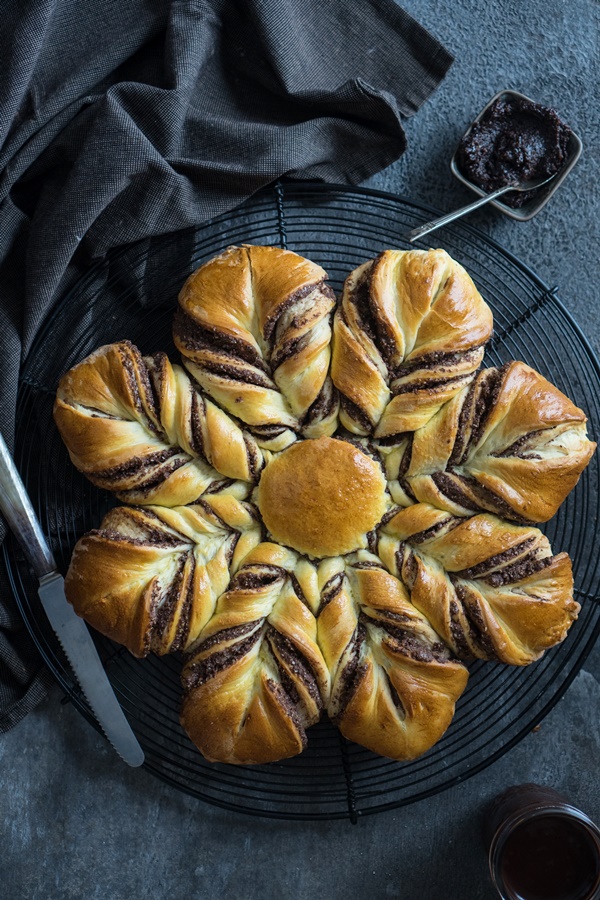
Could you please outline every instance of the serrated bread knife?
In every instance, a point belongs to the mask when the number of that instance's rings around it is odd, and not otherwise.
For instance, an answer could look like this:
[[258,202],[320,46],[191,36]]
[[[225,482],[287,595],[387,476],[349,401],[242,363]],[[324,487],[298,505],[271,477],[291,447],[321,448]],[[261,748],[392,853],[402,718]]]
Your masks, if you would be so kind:
[[82,690],[105,735],[125,762],[132,766],[140,766],[144,761],[144,753],[127,720],[111,686],[85,623],[75,612],[65,597],[63,577],[58,573],[53,555],[42,531],[25,488],[3,438],[0,433],[0,507],[12,531],[19,541],[40,582],[39,595],[48,619],[62,646]]

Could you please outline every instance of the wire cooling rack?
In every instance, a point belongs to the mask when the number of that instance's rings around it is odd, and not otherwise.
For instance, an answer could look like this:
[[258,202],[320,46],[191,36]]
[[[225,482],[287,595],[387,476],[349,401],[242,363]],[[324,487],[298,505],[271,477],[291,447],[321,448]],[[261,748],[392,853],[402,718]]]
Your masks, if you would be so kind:
[[[174,657],[134,659],[125,649],[100,636],[94,636],[110,681],[145,751],[147,769],[173,786],[210,803],[250,814],[289,819],[357,818],[426,798],[481,771],[517,743],[558,701],[579,670],[600,631],[600,602],[598,595],[599,480],[597,455],[555,518],[544,527],[556,551],[567,550],[573,559],[577,597],[583,609],[565,641],[530,667],[518,668],[478,661],[470,665],[470,679],[447,734],[427,753],[413,762],[395,763],[348,742],[326,721],[310,729],[308,749],[298,757],[280,763],[243,768],[205,762],[178,724],[180,658]],[[241,207],[201,227],[141,242],[114,253],[88,273],[53,311],[29,353],[22,372],[17,415],[16,459],[62,572],[66,570],[75,541],[97,525],[114,501],[76,472],[52,422],[53,397],[60,375],[98,346],[128,337],[146,354],[163,349],[176,357],[170,333],[177,292],[190,272],[229,245],[244,242],[285,246],[324,266],[338,292],[348,271],[388,247],[409,248],[402,235],[438,212],[402,198],[373,191],[310,183],[290,183],[265,190]],[[600,370],[591,347],[552,289],[493,241],[463,222],[439,231],[433,241],[466,267],[495,315],[495,337],[484,361],[488,366],[519,358],[540,370],[588,413],[591,437],[597,440],[600,420]],[[12,584],[21,611],[47,665],[76,707],[96,725],[40,607],[35,581],[15,541],[7,541],[4,551]]]

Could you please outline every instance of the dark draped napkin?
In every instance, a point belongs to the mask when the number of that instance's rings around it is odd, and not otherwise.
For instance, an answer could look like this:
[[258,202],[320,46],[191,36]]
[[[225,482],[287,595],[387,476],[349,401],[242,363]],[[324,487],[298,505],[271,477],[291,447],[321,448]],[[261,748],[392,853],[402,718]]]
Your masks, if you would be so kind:
[[[46,314],[87,266],[115,246],[200,223],[236,206],[258,190],[283,175],[357,184],[397,159],[407,147],[401,119],[415,113],[443,78],[453,57],[426,31],[391,0],[12,0],[1,7],[0,45],[0,429],[12,449],[19,369]],[[18,615],[2,562],[0,566],[0,733],[11,727],[43,697],[50,679]],[[0,520],[0,541],[7,532]]]

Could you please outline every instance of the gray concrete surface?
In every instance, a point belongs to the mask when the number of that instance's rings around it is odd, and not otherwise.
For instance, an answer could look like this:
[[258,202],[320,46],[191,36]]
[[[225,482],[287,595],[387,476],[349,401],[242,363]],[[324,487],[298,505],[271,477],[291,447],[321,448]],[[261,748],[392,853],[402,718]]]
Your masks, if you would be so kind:
[[[489,769],[443,794],[403,809],[362,820],[356,828],[347,823],[288,823],[242,817],[204,805],[156,781],[147,772],[127,770],[71,706],[62,706],[58,689],[18,727],[0,739],[0,898],[19,900],[96,900],[216,898],[226,900],[314,900],[381,900],[491,900],[496,895],[489,881],[479,833],[484,804],[506,786],[528,780],[554,785],[600,821],[600,650],[598,646],[563,699],[536,731]],[[402,160],[371,180],[371,186],[405,194],[446,210],[465,203],[470,195],[449,174],[448,161],[465,126],[495,91],[510,86],[557,108],[584,140],[584,155],[563,187],[538,218],[526,224],[514,223],[491,209],[477,214],[471,220],[531,266],[547,282],[559,285],[563,300],[579,320],[596,349],[600,349],[597,294],[599,249],[598,208],[598,86],[597,57],[600,5],[592,0],[527,0],[455,0],[404,0],[404,7],[429,28],[455,53],[457,60],[439,91],[407,126],[409,150]]]

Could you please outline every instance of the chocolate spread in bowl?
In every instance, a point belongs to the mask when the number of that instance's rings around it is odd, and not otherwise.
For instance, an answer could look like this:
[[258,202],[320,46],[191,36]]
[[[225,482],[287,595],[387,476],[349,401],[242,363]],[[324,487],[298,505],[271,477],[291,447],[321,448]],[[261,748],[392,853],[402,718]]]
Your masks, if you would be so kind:
[[[554,110],[518,96],[508,97],[504,96],[498,98],[462,139],[457,154],[457,164],[465,177],[488,193],[514,181],[527,181],[553,175],[561,169],[568,159],[568,144],[572,131],[558,116]],[[537,193],[533,192],[510,192],[503,196],[501,202],[514,208],[521,207]]]

